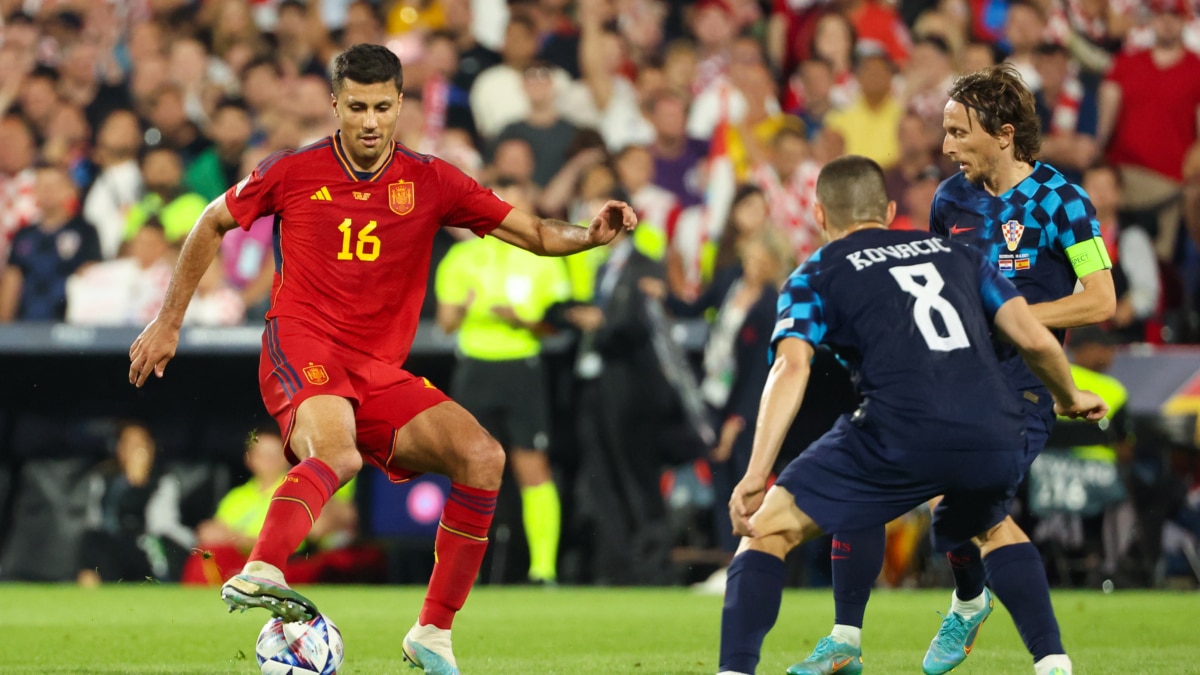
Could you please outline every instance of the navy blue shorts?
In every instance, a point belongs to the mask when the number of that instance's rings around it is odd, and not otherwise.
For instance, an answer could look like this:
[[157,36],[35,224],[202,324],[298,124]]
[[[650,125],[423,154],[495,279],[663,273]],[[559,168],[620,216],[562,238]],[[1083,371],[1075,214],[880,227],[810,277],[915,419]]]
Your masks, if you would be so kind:
[[1035,452],[1023,451],[899,451],[885,447],[879,440],[850,421],[844,414],[833,428],[787,465],[775,483],[791,492],[798,507],[827,533],[858,530],[883,525],[938,495],[945,495],[936,524],[943,541],[957,545],[992,527],[1006,516],[1012,497]]
[[[982,529],[987,529],[999,522],[1010,513],[1013,499],[1030,466],[1046,445],[1055,420],[1052,404],[1047,402],[1048,394],[1039,404],[1024,400],[1026,414],[1025,447],[1020,467],[1020,475],[1005,492],[1004,501],[985,519],[992,521]],[[939,552],[949,551],[963,543],[970,537],[983,531],[979,531],[965,538],[960,535],[966,527],[958,522],[965,519],[974,522],[966,511],[979,505],[968,502],[965,506],[958,495],[947,493],[945,499],[934,509],[931,532],[934,549]]]

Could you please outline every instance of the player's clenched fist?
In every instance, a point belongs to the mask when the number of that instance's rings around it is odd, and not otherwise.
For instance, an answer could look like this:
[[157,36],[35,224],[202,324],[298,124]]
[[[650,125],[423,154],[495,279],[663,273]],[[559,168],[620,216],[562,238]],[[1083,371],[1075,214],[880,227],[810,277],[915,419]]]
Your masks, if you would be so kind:
[[152,371],[159,378],[163,377],[166,365],[175,355],[179,337],[179,329],[167,326],[156,319],[147,326],[133,343],[130,349],[131,367],[129,373],[129,382],[137,387],[142,387]]
[[611,200],[606,202],[597,215],[592,220],[588,229],[588,241],[594,245],[604,245],[612,241],[622,229],[632,231],[637,223],[637,216],[633,209],[626,202]]

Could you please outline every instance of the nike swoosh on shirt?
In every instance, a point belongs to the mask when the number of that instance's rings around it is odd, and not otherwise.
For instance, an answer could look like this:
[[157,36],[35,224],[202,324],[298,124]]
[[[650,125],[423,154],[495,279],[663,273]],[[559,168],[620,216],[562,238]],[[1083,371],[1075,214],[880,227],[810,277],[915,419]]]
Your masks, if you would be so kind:
[[955,225],[950,228],[950,234],[955,235],[960,234],[971,231],[975,229],[974,227],[968,228],[959,227],[958,225]]

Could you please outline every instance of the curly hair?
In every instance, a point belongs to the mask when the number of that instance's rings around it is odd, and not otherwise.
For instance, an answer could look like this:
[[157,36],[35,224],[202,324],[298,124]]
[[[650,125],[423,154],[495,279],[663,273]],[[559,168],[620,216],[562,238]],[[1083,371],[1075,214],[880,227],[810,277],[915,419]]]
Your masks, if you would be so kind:
[[983,129],[992,136],[999,136],[1004,125],[1013,125],[1014,158],[1023,162],[1032,163],[1041,150],[1040,122],[1036,112],[1033,94],[1011,64],[1001,64],[962,76],[956,80],[949,92],[949,98],[974,111]]

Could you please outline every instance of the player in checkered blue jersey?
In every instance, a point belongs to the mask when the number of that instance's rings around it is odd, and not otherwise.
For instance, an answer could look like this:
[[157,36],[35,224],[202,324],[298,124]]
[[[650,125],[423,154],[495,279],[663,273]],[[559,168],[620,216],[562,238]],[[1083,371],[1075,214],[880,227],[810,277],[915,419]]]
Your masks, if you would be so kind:
[[[961,171],[940,184],[930,214],[930,230],[979,250],[1027,299],[1035,316],[1061,340],[1067,328],[1097,323],[1111,318],[1116,303],[1110,263],[1088,195],[1051,166],[1035,160],[1042,142],[1032,94],[1012,66],[1000,65],[963,76],[952,86],[944,113],[944,153],[959,165]],[[950,609],[924,659],[923,671],[931,675],[946,673],[964,661],[993,605],[978,549],[970,542],[947,553],[956,585]],[[836,613],[832,638],[857,650],[869,592],[883,564],[885,528],[835,534],[832,565]],[[1029,443],[1026,468],[1043,448],[1055,419],[1049,395],[1009,344],[996,343],[1001,366],[1025,408],[1028,435],[1041,441]],[[1034,625],[1018,627],[1042,674],[1060,666],[1054,656],[1066,653],[1049,605],[1034,614],[1043,618]],[[1008,553],[1033,560],[1038,554],[1026,536],[1010,517],[1001,524],[1001,533],[1016,544]],[[818,667],[796,673],[831,672]],[[1082,284],[1082,292],[1074,293],[1077,281]]]

